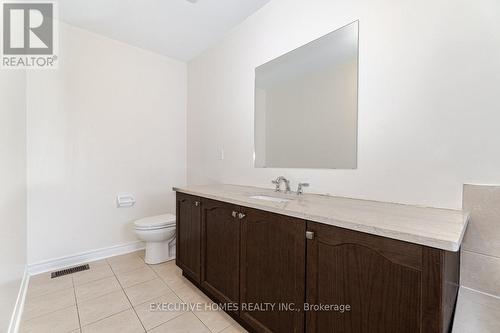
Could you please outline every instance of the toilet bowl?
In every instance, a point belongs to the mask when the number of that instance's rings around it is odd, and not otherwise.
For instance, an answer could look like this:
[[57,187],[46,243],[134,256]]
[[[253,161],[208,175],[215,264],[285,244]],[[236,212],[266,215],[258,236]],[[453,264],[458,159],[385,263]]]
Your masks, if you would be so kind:
[[144,241],[146,245],[145,254],[145,262],[148,264],[157,264],[174,259],[175,257],[175,246],[176,224],[176,219],[175,215],[169,214],[162,214],[164,215],[153,216],[140,219],[134,222],[136,235],[140,240]]

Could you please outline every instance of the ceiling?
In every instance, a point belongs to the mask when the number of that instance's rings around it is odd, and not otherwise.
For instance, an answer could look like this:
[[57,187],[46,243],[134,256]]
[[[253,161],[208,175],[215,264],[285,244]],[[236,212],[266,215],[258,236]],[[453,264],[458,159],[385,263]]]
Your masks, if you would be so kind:
[[189,61],[204,50],[223,38],[226,33],[271,0],[101,0],[58,0],[60,19],[69,24],[142,48],[183,61]]

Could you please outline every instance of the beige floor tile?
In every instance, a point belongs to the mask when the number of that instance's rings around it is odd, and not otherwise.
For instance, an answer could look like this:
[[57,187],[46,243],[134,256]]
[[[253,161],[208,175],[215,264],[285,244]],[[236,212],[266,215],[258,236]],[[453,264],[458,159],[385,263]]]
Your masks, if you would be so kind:
[[186,306],[173,292],[171,292],[159,298],[153,299],[135,307],[137,314],[146,330],[149,330],[166,322],[176,317],[181,315],[187,311]]
[[85,333],[134,333],[145,332],[141,324],[134,311],[130,309],[94,323],[87,326],[82,326],[82,332]]
[[64,290],[58,291],[45,295],[33,298],[27,299],[24,308],[22,318],[23,320],[27,320],[52,312],[69,307],[76,304],[74,292],[73,288],[65,289]]
[[32,298],[37,297],[58,291],[74,287],[73,284],[71,275],[62,276],[57,278],[52,279],[50,276],[50,273],[42,273],[44,274],[37,275],[30,277],[28,290],[27,294],[27,298]]
[[246,330],[238,324],[237,323],[223,330],[222,333],[247,333],[248,331]]
[[160,274],[163,272],[167,272],[165,273],[171,272],[176,269],[181,272],[180,268],[177,267],[175,263],[175,260],[171,260],[160,264],[151,265],[147,265],[155,271]]
[[58,277],[53,279],[51,276],[52,272],[45,272],[47,273],[43,273],[30,276],[30,280],[29,282],[34,285],[44,284],[45,283],[49,282],[58,281],[71,280],[71,275],[66,275]]
[[145,258],[145,250],[140,250],[135,253],[140,257],[140,258],[144,260]]
[[105,278],[113,276],[114,274],[107,262],[103,260],[103,263],[96,264],[90,263],[90,270],[80,272],[73,274],[74,285],[79,285],[99,280]]
[[166,294],[172,292],[165,283],[160,279],[158,278],[153,280],[138,284],[128,288],[125,288],[125,291],[129,299],[134,306]]
[[[91,261],[83,263],[81,265],[88,264],[90,269],[95,268],[108,267],[109,265],[107,261],[107,259],[100,259],[102,260]],[[77,274],[79,273],[75,273],[73,274]]]
[[187,303],[195,304],[199,303],[200,304],[212,303],[212,301],[200,290],[195,286],[189,282],[190,283],[185,286],[174,291],[181,300]]
[[192,312],[188,312],[171,320],[161,325],[150,331],[152,333],[210,333],[210,331]]
[[115,273],[131,271],[142,267],[146,266],[143,260],[135,253],[131,253],[125,255],[109,258],[108,262]]
[[95,281],[81,285],[75,286],[76,297],[78,302],[80,302],[101,296],[111,292],[116,291],[121,289],[117,279],[113,276],[111,277]]
[[191,284],[187,279],[182,276],[182,270],[176,266],[174,260],[164,264],[158,265],[153,265],[155,266],[150,265],[157,273],[167,284],[172,290],[175,290],[186,286],[186,284]]
[[131,306],[125,294],[121,289],[120,291],[113,292],[100,297],[95,298],[82,302],[78,304],[78,310],[80,317],[81,326],[87,325],[105,318],[131,308]]
[[237,323],[227,314],[223,310],[217,309],[216,305],[212,302],[212,306],[208,306],[203,309],[194,311],[194,314],[209,328],[211,332],[219,332]]
[[67,333],[79,329],[79,324],[76,306],[73,306],[68,308],[56,311],[21,323],[20,333]]
[[461,287],[459,292],[453,326],[453,333],[473,333],[477,332],[486,333],[495,333],[500,332],[500,299],[494,297]]
[[174,291],[188,286],[192,286],[193,284],[187,279],[181,275],[168,275],[170,276],[161,275],[160,277],[166,282],[170,289],[174,290]]
[[147,266],[145,266],[138,269],[126,272],[116,273],[118,279],[123,288],[126,288],[137,284],[155,279],[159,276],[155,273],[152,269]]

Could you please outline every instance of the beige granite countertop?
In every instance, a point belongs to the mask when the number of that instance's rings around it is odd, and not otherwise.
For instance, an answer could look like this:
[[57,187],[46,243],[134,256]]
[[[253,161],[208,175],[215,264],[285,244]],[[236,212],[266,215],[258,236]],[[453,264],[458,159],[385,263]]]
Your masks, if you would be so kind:
[[[469,219],[469,214],[458,210],[440,209],[373,201],[313,194],[306,194],[299,196],[294,193],[288,194],[276,192],[272,189],[244,186],[218,184],[183,187],[173,187],[175,191],[253,208],[358,231],[450,251],[458,251]],[[288,202],[280,203],[253,199],[249,196],[264,195],[292,199]]]

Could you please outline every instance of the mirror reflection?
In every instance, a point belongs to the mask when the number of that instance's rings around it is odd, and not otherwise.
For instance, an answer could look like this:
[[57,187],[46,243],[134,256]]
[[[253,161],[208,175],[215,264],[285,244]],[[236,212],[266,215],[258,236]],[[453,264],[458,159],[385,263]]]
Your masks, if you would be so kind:
[[256,68],[255,73],[255,167],[294,168],[356,169],[357,164],[357,105],[358,83],[358,22],[354,22]]

